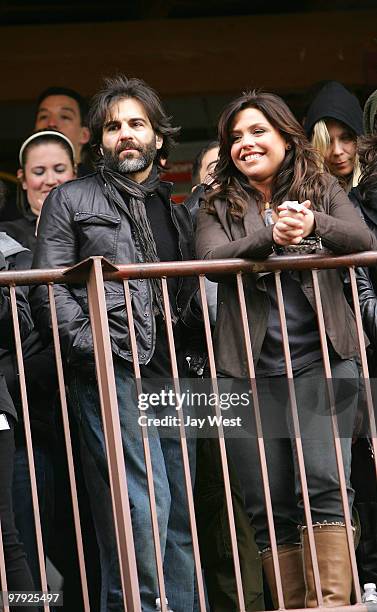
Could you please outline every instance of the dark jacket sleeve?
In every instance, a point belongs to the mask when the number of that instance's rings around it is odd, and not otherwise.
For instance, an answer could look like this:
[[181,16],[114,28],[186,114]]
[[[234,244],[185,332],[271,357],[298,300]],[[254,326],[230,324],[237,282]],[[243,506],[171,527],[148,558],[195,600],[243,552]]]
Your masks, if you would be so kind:
[[[50,269],[75,265],[77,261],[77,246],[75,233],[73,228],[71,207],[67,196],[61,187],[51,192],[44,203],[39,223],[37,244],[32,267],[39,269]],[[73,350],[88,356],[88,352],[92,354],[91,336],[89,319],[67,285],[61,285],[55,284],[54,290],[59,328],[63,351],[69,363]],[[39,331],[45,343],[51,340],[51,323],[50,310],[47,292],[45,286],[35,288],[30,297],[34,320]],[[87,346],[82,346],[80,339],[86,338]]]
[[[53,444],[54,430],[53,421],[56,404],[55,399],[58,386],[54,350],[52,343],[44,347],[35,328],[22,342],[23,363],[26,382],[29,416],[32,429],[33,441],[39,444]],[[19,370],[15,350],[0,350],[0,370],[4,375],[6,383],[20,422],[23,422],[23,411],[20,390]],[[10,270],[29,270],[32,262],[32,255],[30,251],[22,251],[6,259]],[[15,432],[16,443],[24,444],[24,429],[21,425]],[[25,287],[26,293],[32,291],[32,287]]]
[[365,224],[357,211],[350,201],[348,197],[337,181],[334,179],[330,182],[327,206],[326,212],[318,211],[314,211],[315,223],[315,233],[321,238],[323,245],[333,252],[338,254],[372,250],[377,250],[377,241],[375,237]]
[[372,345],[373,349],[377,349],[377,296],[374,288],[367,268],[360,267],[355,269],[356,275],[360,307],[364,330],[368,337]]
[[[14,338],[10,293],[8,287],[0,287],[0,348],[4,349],[13,350],[15,345]],[[28,287],[16,286],[16,298],[21,340],[23,340],[29,335],[33,328],[33,324],[29,305],[27,297],[28,293]],[[4,256],[0,252],[0,270],[4,270],[6,267]]]
[[200,206],[202,200],[205,194],[206,186],[202,184],[200,184],[191,192],[184,202],[184,204],[191,216],[194,227],[196,227],[196,220],[197,216]]

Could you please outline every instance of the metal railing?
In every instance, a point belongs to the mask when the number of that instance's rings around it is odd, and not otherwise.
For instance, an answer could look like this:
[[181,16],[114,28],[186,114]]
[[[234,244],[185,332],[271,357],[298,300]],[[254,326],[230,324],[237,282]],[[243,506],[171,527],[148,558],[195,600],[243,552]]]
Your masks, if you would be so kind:
[[[252,390],[255,423],[279,608],[284,609],[284,598],[278,556],[265,449],[252,349],[252,331],[249,326],[243,280],[245,274],[267,272],[274,273],[286,371],[303,500],[317,600],[321,609],[323,604],[298,414],[280,274],[284,270],[311,270],[323,363],[331,406],[334,402],[330,361],[318,274],[323,269],[348,268],[357,330],[361,369],[365,385],[368,416],[377,475],[377,438],[372,396],[355,273],[355,267],[377,265],[377,253],[369,252],[343,256],[319,255],[272,257],[264,261],[231,260],[174,262],[150,264],[113,265],[101,257],[93,257],[71,268],[52,270],[5,271],[0,274],[0,286],[10,286],[10,291],[27,451],[35,516],[35,524],[42,591],[48,591],[33,455],[26,384],[14,286],[47,284],[67,456],[84,610],[89,612],[90,608],[70,430],[64,373],[54,292],[54,284],[86,283],[87,287],[90,319],[93,336],[96,370],[106,448],[124,602],[127,612],[141,611],[130,507],[127,490],[127,473],[124,458],[106,304],[104,282],[112,280],[123,284],[137,392],[142,393],[142,381],[134,326],[129,280],[161,277],[167,337],[175,392],[179,394],[179,377],[166,278],[174,276],[198,276],[200,297],[203,309],[204,331],[208,356],[209,374],[216,393],[217,375],[204,279],[205,274],[235,275],[247,366],[247,374]],[[180,439],[187,500],[187,509],[190,523],[200,612],[206,612],[206,601],[195,515],[193,492],[185,428],[180,426]],[[238,609],[244,612],[245,606],[224,432],[221,423],[217,428],[238,600]],[[355,605],[343,609],[366,609],[361,599],[340,441],[335,410],[332,417],[335,450],[353,580]],[[147,429],[142,427],[143,442],[156,562],[162,610],[166,612],[163,564],[159,536],[151,457]],[[0,542],[1,585],[4,592],[7,588],[2,547]],[[46,602],[43,610],[50,610]]]

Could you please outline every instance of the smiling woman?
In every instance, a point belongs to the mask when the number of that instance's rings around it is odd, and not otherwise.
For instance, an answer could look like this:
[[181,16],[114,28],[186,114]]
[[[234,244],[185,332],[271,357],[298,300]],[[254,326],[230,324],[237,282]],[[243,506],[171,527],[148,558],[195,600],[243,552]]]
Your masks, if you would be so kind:
[[232,141],[231,152],[231,158],[236,168],[248,179],[249,183],[264,191],[269,192],[271,182],[284,159],[288,144],[277,130],[271,124],[257,108],[246,108],[236,116],[231,136]]
[[75,151],[72,142],[63,134],[54,130],[45,130],[33,134],[25,140],[20,149],[19,156],[20,168],[17,175],[19,181],[18,188],[17,204],[23,214],[22,218],[0,224],[0,230],[5,232],[24,246],[33,251],[36,240],[36,226],[44,201],[53,188],[76,177]]
[[[303,130],[283,100],[274,94],[251,92],[233,101],[224,109],[219,122],[219,159],[214,172],[214,189],[208,192],[197,217],[197,255],[203,259],[243,258],[262,259],[285,247],[293,248],[307,238],[320,239],[325,246],[337,254],[372,249],[375,241],[336,180],[319,168],[319,157],[306,138]],[[317,606],[303,510],[302,496],[286,381],[286,369],[275,279],[274,274],[248,274],[243,277],[262,420],[279,559],[286,609]],[[279,275],[283,292],[291,362],[295,383],[308,487],[323,596],[324,606],[350,605],[352,583],[344,516],[339,491],[339,482],[327,405],[312,278],[304,273],[299,275],[286,271]],[[342,281],[336,270],[324,270],[318,273],[330,355],[333,378],[351,379],[351,390],[347,399],[347,424],[342,443],[349,507],[353,508],[353,491],[350,482],[350,463],[353,423],[357,400],[356,330],[353,315],[344,297]],[[243,487],[247,513],[255,529],[255,535],[275,605],[278,605],[257,443],[254,434],[246,427],[245,436],[228,439],[227,446]],[[218,308],[214,340],[218,376],[243,379],[248,390],[249,383],[236,283],[219,276],[218,281]],[[281,427],[271,435],[271,423],[280,423]],[[292,205],[291,200],[298,200],[303,206]]]

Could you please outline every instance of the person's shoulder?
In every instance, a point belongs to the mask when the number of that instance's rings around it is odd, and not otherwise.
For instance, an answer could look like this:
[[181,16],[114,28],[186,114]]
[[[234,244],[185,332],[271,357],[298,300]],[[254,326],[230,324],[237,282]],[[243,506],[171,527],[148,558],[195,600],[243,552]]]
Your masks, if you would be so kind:
[[77,178],[64,182],[64,183],[53,188],[47,197],[44,206],[53,206],[55,205],[60,206],[64,202],[69,206],[72,202],[77,201],[77,198],[81,199],[91,197],[95,194],[100,187],[98,173],[94,171],[94,173],[81,178]]
[[356,208],[357,207],[361,208],[362,198],[359,188],[356,186],[351,189],[348,195],[349,198]]
[[338,178],[334,176],[328,172],[322,172],[321,177],[324,187],[330,191],[335,188],[341,188]]
[[14,231],[20,230],[23,231],[31,222],[23,216],[17,219],[12,220],[8,221],[0,221],[0,232],[4,232],[12,236]]
[[87,189],[92,187],[98,185],[98,172],[93,172],[93,173],[85,176],[67,181],[55,188],[56,191],[66,192],[69,193],[73,191],[87,190]]
[[334,176],[327,172],[323,172],[321,175],[322,186],[322,190],[324,201],[328,204],[334,200],[344,200],[345,202],[349,201],[348,195],[343,186],[340,182],[337,177]]
[[20,218],[15,220],[2,222],[0,224],[0,235],[6,235],[8,239],[11,238],[24,246],[22,247],[28,248],[29,245],[27,244],[29,237],[34,235],[35,231],[35,223],[32,222],[31,218],[27,218],[24,216]]

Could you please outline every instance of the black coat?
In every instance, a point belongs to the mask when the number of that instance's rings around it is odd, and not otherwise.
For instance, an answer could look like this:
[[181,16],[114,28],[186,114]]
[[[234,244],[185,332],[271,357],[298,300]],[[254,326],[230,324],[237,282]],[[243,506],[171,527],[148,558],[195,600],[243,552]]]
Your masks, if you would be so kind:
[[[377,374],[377,266],[367,268],[363,267],[356,268],[356,274],[360,306],[364,330],[370,340],[369,355],[370,374],[374,376]],[[364,219],[371,232],[377,237],[377,192],[365,204],[358,188],[357,187],[351,190],[349,197]]]
[[[12,316],[9,291],[8,287],[0,287],[0,349],[12,352],[13,356],[15,353],[15,347]],[[27,295],[27,288],[23,287],[16,287],[16,295],[18,315],[21,339],[24,341],[32,331],[33,325]],[[16,419],[18,419],[14,405],[8,390],[4,373],[0,367],[0,413],[6,412]],[[0,250],[0,271],[8,269],[8,263]]]
[[29,249],[33,254],[36,243],[36,225],[37,217],[30,209],[20,218],[14,220],[6,221],[0,223],[0,231],[5,232],[10,236],[16,240],[23,246]]
[[[43,345],[39,334],[35,328],[22,340],[22,349],[27,395],[29,415],[34,444],[53,445],[55,441],[54,428],[54,413],[56,404],[55,400],[58,386],[53,345],[51,341],[47,346]],[[6,384],[18,416],[19,424],[15,431],[16,445],[24,444],[23,414],[20,391],[18,368],[15,351],[3,347],[0,351],[0,370],[5,377]],[[30,251],[23,251],[6,258],[8,270],[26,270],[32,267],[32,255]],[[23,296],[28,297],[30,287],[22,287]]]
[[[142,261],[142,255],[135,239],[127,206],[118,192],[104,182],[98,172],[83,178],[68,182],[52,190],[44,204],[41,215],[33,267],[45,269],[73,265],[91,256],[102,256],[115,264],[135,263]],[[57,285],[55,289],[56,303],[63,351],[69,365],[91,366],[94,362],[94,355],[86,288],[82,286],[69,286]],[[145,280],[130,280],[134,319],[140,364],[147,364],[152,358],[155,347],[156,324],[153,314],[151,285]],[[123,283],[108,280],[105,284],[105,291],[112,349],[115,355],[132,362],[132,357],[125,304]],[[170,183],[160,182],[157,193],[170,206],[171,216],[179,237],[179,249],[182,260],[194,259],[193,230],[190,215],[185,206],[172,204],[170,200],[171,187]],[[190,277],[180,278],[175,310],[181,322],[187,327],[198,325],[196,302],[193,298],[197,291],[197,279]],[[48,304],[37,294],[33,302],[33,313],[40,330],[47,328],[49,319]]]

